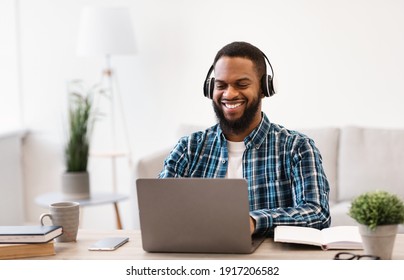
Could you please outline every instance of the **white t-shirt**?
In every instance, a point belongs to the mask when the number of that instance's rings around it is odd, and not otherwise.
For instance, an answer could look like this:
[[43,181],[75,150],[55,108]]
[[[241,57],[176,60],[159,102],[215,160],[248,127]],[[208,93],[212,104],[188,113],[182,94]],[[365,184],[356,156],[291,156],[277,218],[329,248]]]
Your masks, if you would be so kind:
[[228,167],[226,175],[226,178],[243,178],[243,171],[242,162],[243,154],[246,148],[244,142],[237,142],[227,141],[228,153],[229,159],[228,163]]

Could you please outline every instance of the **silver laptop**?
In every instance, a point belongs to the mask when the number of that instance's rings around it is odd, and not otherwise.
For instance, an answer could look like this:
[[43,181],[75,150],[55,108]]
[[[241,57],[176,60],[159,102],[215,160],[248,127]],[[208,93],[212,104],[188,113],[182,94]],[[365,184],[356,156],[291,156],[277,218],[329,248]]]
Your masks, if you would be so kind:
[[249,226],[249,205],[247,180],[241,179],[218,179],[196,178],[174,178],[160,179],[140,178],[136,182],[143,250],[150,252],[177,252],[200,253],[252,253],[263,241],[264,237],[251,237]]

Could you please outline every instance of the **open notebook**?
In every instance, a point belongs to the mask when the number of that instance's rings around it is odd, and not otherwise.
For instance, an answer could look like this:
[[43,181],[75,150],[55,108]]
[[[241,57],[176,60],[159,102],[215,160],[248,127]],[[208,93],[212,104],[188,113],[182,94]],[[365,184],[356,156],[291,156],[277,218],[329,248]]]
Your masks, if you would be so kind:
[[278,242],[295,243],[319,246],[324,250],[335,249],[362,249],[362,240],[357,226],[338,226],[327,228],[320,230],[314,228],[294,226],[276,226],[274,233],[274,241]]
[[196,178],[176,178],[160,179],[140,178],[136,182],[143,250],[151,252],[177,252],[200,253],[252,253],[263,241],[264,237],[251,237],[249,226],[249,206],[247,181],[243,179],[218,179]]

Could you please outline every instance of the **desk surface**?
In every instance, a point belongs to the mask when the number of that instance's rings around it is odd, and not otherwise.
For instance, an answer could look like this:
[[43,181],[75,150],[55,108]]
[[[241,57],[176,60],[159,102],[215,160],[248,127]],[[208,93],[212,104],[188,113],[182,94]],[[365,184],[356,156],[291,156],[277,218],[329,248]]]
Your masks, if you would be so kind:
[[[147,253],[142,248],[140,231],[134,230],[116,230],[104,231],[80,229],[78,234],[78,238],[76,242],[60,243],[55,243],[56,255],[52,256],[30,258],[33,259],[56,259],[89,260],[100,260],[105,259],[114,260],[161,260],[196,259],[247,259],[252,260],[256,259],[293,260],[303,259],[312,260],[331,260],[337,252],[350,250],[336,250],[322,251],[319,247],[302,245],[273,242],[273,239],[266,239],[256,251],[252,254],[200,254],[178,253]],[[88,246],[101,239],[107,237],[114,237],[116,236],[124,236],[129,237],[129,242],[114,251],[89,251]],[[395,243],[395,247],[393,253],[393,259],[397,259],[404,260],[404,234],[398,234]],[[364,252],[361,250],[354,250],[353,253],[360,254]]]

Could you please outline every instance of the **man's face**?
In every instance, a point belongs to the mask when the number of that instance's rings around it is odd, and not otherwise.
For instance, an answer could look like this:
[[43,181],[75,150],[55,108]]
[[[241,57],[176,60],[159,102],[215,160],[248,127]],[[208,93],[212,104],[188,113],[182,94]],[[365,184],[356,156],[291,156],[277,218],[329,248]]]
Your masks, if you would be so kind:
[[250,132],[258,125],[261,120],[261,105],[260,80],[254,66],[253,62],[249,59],[237,57],[228,57],[224,56],[219,59],[215,66],[215,87],[213,95],[213,107],[222,129],[225,133],[230,132],[234,134],[240,133],[245,134]]

